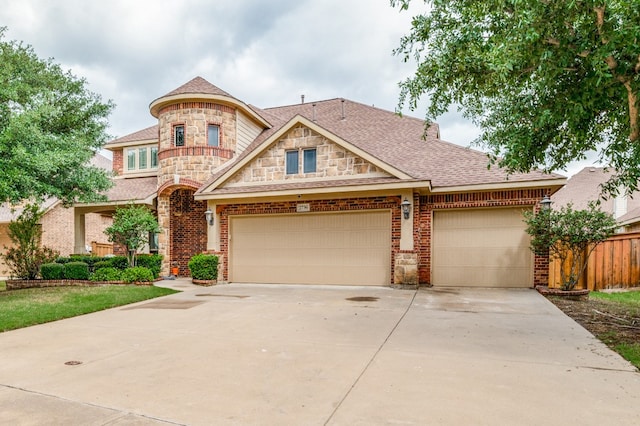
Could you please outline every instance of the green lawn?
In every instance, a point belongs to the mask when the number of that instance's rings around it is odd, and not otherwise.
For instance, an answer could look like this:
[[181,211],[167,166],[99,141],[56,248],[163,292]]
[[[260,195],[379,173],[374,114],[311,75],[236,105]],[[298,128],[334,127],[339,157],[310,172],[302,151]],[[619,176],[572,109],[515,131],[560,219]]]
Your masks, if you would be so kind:
[[[619,312],[617,315],[629,330],[640,328],[640,324],[638,321],[640,318],[640,291],[630,291],[626,292],[618,292],[614,293],[594,292],[590,292],[590,298],[618,306],[614,311]],[[637,334],[628,335],[624,331],[619,331],[612,330],[598,337],[613,348],[618,353],[638,368],[640,368],[640,342],[636,341]]]
[[40,288],[6,291],[6,283],[0,282],[0,332],[6,331],[94,312],[153,298],[175,293],[175,290],[152,286],[137,286],[131,285],[123,286],[75,287],[62,287]]

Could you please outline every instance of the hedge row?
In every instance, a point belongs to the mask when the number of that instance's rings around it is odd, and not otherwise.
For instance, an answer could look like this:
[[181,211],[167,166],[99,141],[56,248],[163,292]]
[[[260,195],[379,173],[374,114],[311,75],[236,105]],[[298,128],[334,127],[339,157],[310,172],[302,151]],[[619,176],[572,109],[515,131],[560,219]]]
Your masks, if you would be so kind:
[[[84,262],[88,267],[89,273],[92,274],[101,269],[109,267],[123,271],[129,268],[128,259],[124,256],[103,256],[105,257],[82,255],[72,255],[68,257],[60,257],[56,259],[56,263],[64,265],[75,262]],[[154,279],[160,276],[162,260],[162,255],[156,254],[140,254],[136,256],[136,266],[149,269],[152,273]]]

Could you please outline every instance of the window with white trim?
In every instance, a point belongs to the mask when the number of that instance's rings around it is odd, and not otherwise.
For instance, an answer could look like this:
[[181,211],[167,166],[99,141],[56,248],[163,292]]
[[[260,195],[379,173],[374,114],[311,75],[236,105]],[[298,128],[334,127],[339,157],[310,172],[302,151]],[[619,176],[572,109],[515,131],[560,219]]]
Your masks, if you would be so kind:
[[139,146],[125,149],[125,155],[127,159],[127,165],[126,172],[133,173],[138,172],[151,171],[158,168],[158,147],[154,145],[147,145],[143,146]]
[[207,134],[207,140],[208,146],[214,147],[218,147],[219,146],[219,142],[220,130],[218,125],[210,124],[208,125]]
[[314,148],[312,149],[303,149],[303,173],[316,173],[316,149]]
[[185,145],[185,129],[184,125],[175,125],[173,128],[173,138],[174,146],[179,147],[181,147]]
[[299,153],[296,149],[295,151],[286,151],[285,155],[286,157],[286,174],[298,174],[299,168]]

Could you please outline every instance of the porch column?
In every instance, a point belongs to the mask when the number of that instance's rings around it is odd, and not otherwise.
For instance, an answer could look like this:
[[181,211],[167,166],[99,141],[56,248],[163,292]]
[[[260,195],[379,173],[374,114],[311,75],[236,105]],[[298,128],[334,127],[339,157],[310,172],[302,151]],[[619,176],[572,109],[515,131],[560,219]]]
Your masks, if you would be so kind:
[[86,249],[85,224],[85,213],[80,213],[78,209],[74,208],[74,249],[73,254],[83,254],[87,252]]

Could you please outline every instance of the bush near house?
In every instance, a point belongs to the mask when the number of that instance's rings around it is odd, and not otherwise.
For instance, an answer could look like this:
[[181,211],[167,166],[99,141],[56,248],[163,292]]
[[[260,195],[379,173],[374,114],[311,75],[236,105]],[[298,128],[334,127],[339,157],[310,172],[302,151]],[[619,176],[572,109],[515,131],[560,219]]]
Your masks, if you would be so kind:
[[126,283],[146,282],[151,283],[153,282],[154,278],[152,271],[147,268],[143,267],[133,267],[122,271],[121,276],[122,281]]
[[199,254],[193,256],[188,263],[188,267],[191,273],[191,277],[194,279],[203,280],[216,280],[218,275],[218,256],[207,254]]
[[113,267],[108,266],[106,267],[102,267],[98,269],[90,276],[90,280],[95,282],[96,281],[121,281],[122,277],[123,271]]
[[72,280],[88,280],[90,275],[89,268],[88,264],[84,262],[77,262],[73,261],[75,262],[70,262],[64,265],[64,278]]
[[40,274],[43,280],[60,280],[64,278],[64,269],[65,269],[64,265],[57,263],[47,263],[41,265],[40,270]]
[[136,266],[148,268],[153,274],[154,279],[159,277],[160,275],[163,256],[158,254],[138,254],[136,258]]

